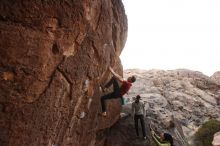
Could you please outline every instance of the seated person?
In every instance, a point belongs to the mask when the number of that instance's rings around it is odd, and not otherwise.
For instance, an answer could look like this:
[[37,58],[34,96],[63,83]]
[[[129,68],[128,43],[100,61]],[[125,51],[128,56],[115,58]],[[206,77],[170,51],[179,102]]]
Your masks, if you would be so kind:
[[151,131],[153,139],[156,143],[158,146],[173,146],[173,140],[172,136],[168,133],[165,133],[161,132],[159,137],[155,132],[154,131],[154,130]]

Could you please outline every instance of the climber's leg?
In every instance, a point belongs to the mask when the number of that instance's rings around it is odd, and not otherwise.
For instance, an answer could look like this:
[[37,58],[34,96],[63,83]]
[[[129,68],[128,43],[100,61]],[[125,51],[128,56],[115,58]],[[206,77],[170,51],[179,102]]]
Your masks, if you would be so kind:
[[113,81],[113,90],[116,96],[118,96],[120,93],[120,88],[118,82],[116,78],[114,78]]
[[113,92],[105,95],[101,97],[101,102],[102,112],[106,112],[106,100],[112,99],[114,98],[118,98],[120,95],[120,88],[118,83],[115,77],[110,78],[112,79],[104,86],[107,88],[112,85],[113,85]]
[[106,100],[107,100],[115,98],[114,94],[115,96],[115,93],[113,92],[108,94],[107,94],[101,97],[101,102],[102,112],[106,112]]
[[103,87],[108,88],[114,83],[112,82],[116,79],[113,77],[107,82],[109,83],[105,83],[107,84]]
[[119,94],[120,92],[120,88],[116,78],[114,77],[112,77],[110,81],[103,87],[108,88],[112,85],[113,85],[113,91],[115,94]]

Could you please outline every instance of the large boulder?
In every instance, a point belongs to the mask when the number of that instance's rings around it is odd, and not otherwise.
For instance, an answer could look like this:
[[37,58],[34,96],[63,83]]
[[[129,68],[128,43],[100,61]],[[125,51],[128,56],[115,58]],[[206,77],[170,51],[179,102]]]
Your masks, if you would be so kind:
[[108,70],[108,66],[113,66],[116,71],[122,75],[122,68],[119,57],[126,40],[127,34],[127,20],[121,0],[111,0],[107,1],[97,0],[31,0],[0,0],[0,88],[0,145],[9,146],[17,145],[20,146],[28,145],[35,146],[41,145],[72,146],[92,146],[102,140],[96,138],[97,131],[103,130],[113,125],[118,119],[121,107],[118,100],[109,101],[108,108],[111,113],[106,119],[99,116],[100,108],[100,99],[101,93],[98,86],[104,84],[111,76]]
[[211,78],[217,82],[219,85],[220,83],[220,71],[218,71],[214,73],[211,77]]

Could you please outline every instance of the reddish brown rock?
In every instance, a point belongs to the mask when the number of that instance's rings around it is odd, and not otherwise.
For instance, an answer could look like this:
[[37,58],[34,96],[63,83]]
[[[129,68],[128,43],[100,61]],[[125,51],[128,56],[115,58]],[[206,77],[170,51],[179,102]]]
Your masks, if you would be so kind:
[[96,139],[96,135],[97,131],[111,127],[117,120],[121,109],[118,99],[108,103],[108,108],[111,113],[106,119],[99,116],[100,108],[100,97],[99,84],[104,84],[107,79],[111,77],[107,69],[112,64],[118,73],[122,74],[122,68],[119,57],[126,40],[127,32],[127,21],[122,2],[119,0],[111,0],[107,1],[97,0],[74,0],[76,1],[68,0],[18,0],[14,1],[2,0],[0,2],[0,116],[0,145],[9,146],[17,145],[20,146],[28,145],[35,146],[40,145],[73,146],[92,146],[100,141],[102,143],[103,139]]

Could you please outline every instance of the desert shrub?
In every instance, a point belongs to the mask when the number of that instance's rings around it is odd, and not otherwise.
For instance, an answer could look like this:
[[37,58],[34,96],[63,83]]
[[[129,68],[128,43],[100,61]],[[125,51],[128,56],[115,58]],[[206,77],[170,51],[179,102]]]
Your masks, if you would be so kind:
[[218,132],[219,130],[220,132],[220,121],[216,120],[211,120],[207,122],[202,125],[198,130],[195,135],[195,142],[197,145],[204,146],[210,146],[213,144],[211,144],[212,142],[214,133]]

